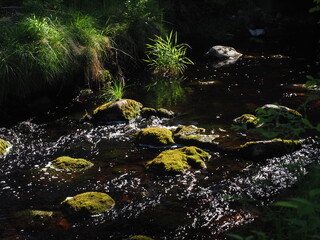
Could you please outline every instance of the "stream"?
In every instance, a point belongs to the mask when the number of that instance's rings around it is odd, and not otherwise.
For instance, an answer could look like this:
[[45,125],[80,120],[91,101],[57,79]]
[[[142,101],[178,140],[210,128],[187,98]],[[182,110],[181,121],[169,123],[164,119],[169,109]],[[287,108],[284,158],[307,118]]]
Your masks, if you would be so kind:
[[[146,235],[155,239],[225,239],[224,233],[236,227],[253,221],[259,214],[258,207],[271,203],[277,196],[296,182],[298,178],[306,173],[309,165],[319,161],[319,142],[308,138],[302,149],[291,154],[261,162],[254,162],[219,152],[209,151],[212,156],[204,170],[190,170],[185,174],[174,176],[157,176],[146,171],[144,167],[145,163],[158,155],[163,149],[137,145],[134,140],[134,133],[141,129],[151,126],[160,126],[169,128],[191,124],[204,128],[207,132],[228,136],[232,141],[238,134],[229,129],[233,119],[245,113],[253,113],[256,108],[268,103],[277,103],[293,108],[298,108],[308,94],[303,90],[291,88],[291,85],[304,83],[308,74],[314,74],[315,66],[306,59],[275,54],[247,54],[232,65],[218,66],[212,62],[203,60],[188,68],[184,82],[158,82],[128,92],[129,97],[141,102],[145,106],[157,108],[164,107],[175,112],[177,116],[171,119],[153,117],[149,119],[140,118],[129,123],[107,124],[94,124],[78,121],[84,110],[72,111],[65,117],[52,121],[24,121],[13,126],[0,128],[0,137],[10,142],[14,147],[0,162],[0,239],[122,239],[135,235]],[[87,191],[96,191],[108,193],[116,202],[115,208],[105,214],[89,218],[74,218],[66,216],[60,209],[60,202],[69,197]],[[59,156],[68,156],[87,159],[93,162],[94,166],[84,172],[68,173],[54,170],[48,167],[49,162]],[[30,219],[22,212],[28,209],[54,212],[50,217],[43,219]]]

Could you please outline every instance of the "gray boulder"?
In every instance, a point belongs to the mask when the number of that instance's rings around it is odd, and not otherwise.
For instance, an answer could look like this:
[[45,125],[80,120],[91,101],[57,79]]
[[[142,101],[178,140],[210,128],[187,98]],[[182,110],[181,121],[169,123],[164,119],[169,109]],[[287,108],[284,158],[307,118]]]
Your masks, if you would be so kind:
[[217,45],[212,47],[211,47],[207,53],[205,55],[208,57],[220,60],[225,60],[227,59],[232,60],[236,60],[242,56],[242,54],[238,52],[233,48],[228,46]]

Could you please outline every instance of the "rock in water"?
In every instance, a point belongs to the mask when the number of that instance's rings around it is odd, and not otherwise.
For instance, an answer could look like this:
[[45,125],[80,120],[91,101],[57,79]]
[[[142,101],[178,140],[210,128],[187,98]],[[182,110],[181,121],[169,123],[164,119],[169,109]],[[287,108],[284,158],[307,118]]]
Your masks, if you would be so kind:
[[174,141],[172,137],[172,132],[166,128],[152,127],[151,128],[147,128],[139,131],[135,134],[137,142],[141,144],[156,146],[164,146],[172,144],[174,144]]
[[219,136],[220,135],[204,134],[205,130],[206,129],[200,128],[199,128],[193,125],[185,126],[182,125],[177,128],[174,133],[174,139],[176,143],[178,143],[190,146],[196,146],[202,148],[206,148],[210,149],[215,150],[219,147],[219,143],[215,141]]
[[128,121],[140,115],[142,104],[134,100],[128,99],[121,99],[123,100],[109,102],[102,105],[98,107],[93,111],[92,120],[96,122],[101,122],[122,121]]
[[80,159],[72,158],[67,156],[63,156],[57,158],[52,161],[52,165],[53,167],[61,170],[72,171],[77,171],[86,169],[94,165],[93,164],[93,163],[84,159],[78,158]]
[[213,58],[220,60],[231,59],[237,59],[241,57],[242,55],[242,54],[238,52],[233,48],[228,46],[224,46],[218,45],[216,46],[214,46],[211,48],[209,50],[205,55],[208,57]]
[[204,161],[210,159],[211,155],[207,152],[197,147],[192,146],[190,147],[185,147],[177,149],[164,151],[161,153],[154,159],[146,163],[146,169],[155,172],[153,173],[166,174],[175,174],[182,173],[186,170],[190,168],[200,169],[207,168]]
[[242,145],[235,149],[235,153],[236,151],[241,156],[254,160],[258,160],[275,157],[279,157],[292,152],[298,150],[302,147],[302,141],[294,140],[272,139],[273,140],[260,141],[256,141],[248,142]]
[[239,117],[234,119],[233,122],[234,124],[242,126],[246,126],[247,129],[255,128],[259,122],[259,118],[251,114],[244,114]]
[[10,149],[12,147],[11,144],[4,140],[0,138],[0,157],[4,156]]
[[108,194],[99,192],[86,192],[67,199],[60,203],[62,207],[68,214],[72,215],[81,216],[88,216],[100,214],[106,212],[110,210],[114,207],[115,203],[115,202]]

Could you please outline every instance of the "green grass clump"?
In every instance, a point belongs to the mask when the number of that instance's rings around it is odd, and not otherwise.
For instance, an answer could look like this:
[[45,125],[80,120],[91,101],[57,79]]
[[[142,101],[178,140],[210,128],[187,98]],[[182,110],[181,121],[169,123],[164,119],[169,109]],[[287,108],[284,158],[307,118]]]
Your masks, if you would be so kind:
[[0,91],[0,100],[4,102],[11,97],[22,99],[39,92],[49,87],[55,89],[60,89],[62,86],[74,84],[82,85],[85,78],[89,83],[101,79],[104,72],[104,62],[107,56],[111,42],[108,36],[107,28],[99,29],[93,18],[87,15],[75,12],[68,11],[63,13],[54,13],[44,16],[39,13],[26,14],[21,17],[11,18],[6,19],[6,24],[0,24],[0,30],[3,34],[0,38],[0,73],[1,77],[0,82],[2,87]]
[[155,38],[150,40],[154,43],[152,44],[146,44],[147,50],[148,48],[147,55],[147,59],[145,60],[150,68],[157,74],[164,77],[169,76],[176,76],[183,73],[186,68],[188,64],[194,64],[191,60],[185,56],[187,51],[188,45],[184,43],[178,44],[177,41],[177,33],[173,33],[171,30],[170,34],[163,38],[160,36],[155,36]]
[[112,83],[112,85],[107,85],[101,89],[102,93],[100,96],[100,98],[105,99],[106,102],[121,100],[123,97],[125,92],[125,88],[128,87],[124,85],[124,81],[120,80],[116,80],[114,79]]

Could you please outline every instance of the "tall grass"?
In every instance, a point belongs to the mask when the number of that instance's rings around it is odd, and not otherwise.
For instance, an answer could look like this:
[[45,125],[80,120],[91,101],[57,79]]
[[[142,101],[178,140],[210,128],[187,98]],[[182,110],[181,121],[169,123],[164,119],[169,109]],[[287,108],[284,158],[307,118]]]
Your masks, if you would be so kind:
[[187,51],[188,45],[184,43],[178,44],[177,33],[173,33],[172,30],[164,39],[160,36],[155,36],[155,38],[150,40],[154,43],[146,45],[148,50],[147,52],[147,59],[145,60],[150,68],[157,74],[163,76],[176,76],[184,72],[188,64],[194,64],[191,60],[185,56]]
[[102,95],[101,93],[100,98],[104,99],[105,101],[106,102],[119,100],[123,98],[125,92],[125,88],[128,86],[125,86],[124,81],[119,79],[114,79],[111,85],[110,86],[106,85],[101,91],[102,91]]
[[104,61],[111,46],[111,42],[108,36],[107,27],[101,30],[96,27],[97,26],[93,18],[83,14],[73,12],[63,13],[64,14],[56,13],[48,16],[44,16],[33,14],[27,15],[15,21],[10,20],[10,24],[0,26],[0,30],[3,34],[0,38],[0,71],[1,97],[0,101],[4,101],[11,96],[18,98],[23,98],[40,91],[49,86],[59,88],[59,86],[74,84],[81,84],[84,75],[88,83],[99,80],[104,71]]

